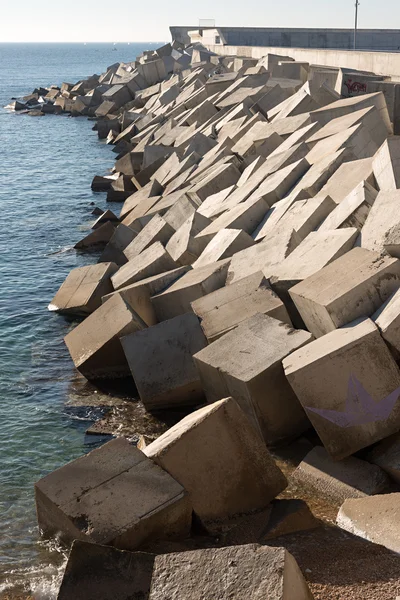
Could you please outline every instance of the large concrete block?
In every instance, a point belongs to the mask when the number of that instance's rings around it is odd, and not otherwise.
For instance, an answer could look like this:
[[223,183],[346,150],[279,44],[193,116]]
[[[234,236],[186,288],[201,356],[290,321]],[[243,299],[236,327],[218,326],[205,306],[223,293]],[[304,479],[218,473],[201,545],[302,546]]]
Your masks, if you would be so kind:
[[64,339],[76,368],[88,379],[123,377],[129,375],[129,369],[120,342],[120,337],[129,333],[140,330],[145,325],[138,316],[121,297],[116,296],[108,302],[98,308],[81,323],[74,328]]
[[374,156],[380,145],[386,136],[383,123],[381,122],[382,131],[380,136],[375,130],[370,131],[363,123],[357,124],[336,134],[323,139],[317,142],[306,156],[307,161],[311,164],[315,164],[325,156],[333,153],[345,147],[357,160]]
[[113,600],[131,600],[133,592],[144,600],[148,597],[150,589],[154,562],[154,555],[147,553],[138,552],[134,553],[106,546],[75,540],[72,545],[58,595],[57,600],[103,600],[107,600],[112,596]]
[[78,315],[85,316],[91,313],[101,305],[101,297],[105,294],[112,292],[111,276],[118,270],[117,265],[111,262],[80,267],[71,271],[51,302],[48,307],[49,310],[65,314]]
[[149,277],[174,269],[178,266],[160,242],[155,242],[140,254],[121,267],[117,273],[112,278],[112,283],[115,290]]
[[366,158],[358,160],[351,160],[339,165],[335,173],[333,172],[320,191],[320,195],[328,195],[338,204],[344,200],[352,191],[359,184],[365,180],[374,188],[376,184],[372,166],[373,158]]
[[360,241],[361,247],[378,252],[383,252],[385,249],[390,255],[400,258],[400,241],[399,237],[400,225],[399,209],[400,205],[400,190],[390,190],[388,191],[380,191],[376,197],[373,205],[370,210],[360,235]]
[[378,441],[399,430],[400,424],[400,372],[377,328],[370,319],[362,319],[340,329],[333,331],[313,342],[303,349],[298,350],[282,361],[286,376],[317,432],[326,449],[334,459],[344,458]]
[[236,184],[240,177],[240,172],[234,164],[222,164],[212,171],[209,175],[205,175],[202,179],[187,192],[189,197],[200,204],[209,196],[218,192],[232,185]]
[[226,398],[200,409],[186,417],[145,448],[145,454],[166,471],[188,491],[196,515],[205,523],[211,521],[228,519],[236,515],[264,508],[287,486],[286,479],[275,463],[262,440],[256,435],[250,422],[233,398]]
[[319,231],[310,233],[284,261],[274,269],[273,275],[270,279],[272,287],[283,301],[288,309],[294,323],[300,325],[297,312],[289,295],[289,290],[301,281],[314,274],[327,265],[352,249],[358,235],[357,229],[353,228],[328,231]]
[[307,327],[315,336],[319,337],[360,317],[372,315],[390,295],[400,287],[400,261],[387,256],[383,256],[362,248],[353,248],[352,250],[290,289],[290,295]]
[[182,265],[190,265],[198,258],[205,248],[207,244],[207,239],[198,239],[196,236],[210,224],[210,219],[201,214],[195,212],[190,215],[171,237],[167,244],[166,249],[176,263]]
[[398,290],[388,298],[388,300],[370,317],[374,320],[380,331],[382,336],[388,344],[396,358],[400,357],[400,291]]
[[45,476],[34,485],[39,528],[46,537],[57,536],[70,543],[75,539],[114,546],[123,549],[136,549],[146,541],[187,536],[190,530],[192,508],[187,494],[181,485],[124,438],[117,438]]
[[367,181],[362,181],[344,198],[321,224],[317,230],[324,231],[343,228],[355,227],[360,232],[367,218],[369,212],[375,200],[378,193]]
[[353,161],[354,157],[348,149],[343,148],[333,153],[326,155],[311,166],[292,191],[292,193],[297,193],[301,191],[305,192],[310,197],[317,195],[321,190],[321,195],[328,195],[332,197],[329,192],[325,189],[325,185],[339,167],[346,161]]
[[95,230],[91,232],[79,241],[74,245],[74,249],[83,250],[96,247],[101,248],[106,246],[112,237],[116,228],[116,224],[110,221],[108,221]]
[[254,233],[253,236],[256,241],[261,240],[271,233],[278,223],[281,231],[283,227],[286,229],[295,230],[300,239],[303,240],[314,230],[318,227],[325,218],[335,209],[336,205],[330,196],[324,197],[308,198],[304,200],[295,199],[291,200],[287,200],[287,208],[279,218],[275,219],[280,209],[279,202],[283,208],[286,198],[274,204],[268,212],[263,221]]
[[210,344],[241,323],[257,313],[262,313],[291,325],[289,316],[283,303],[272,290],[268,282],[261,271],[242,279],[231,285],[223,287],[192,302],[192,309],[200,319],[202,328]]
[[400,517],[400,493],[392,493],[378,496],[356,499],[349,499],[345,501],[340,510],[336,522],[338,526],[354,535],[365,539],[373,543],[381,545],[398,554],[400,551],[400,538],[398,525]]
[[291,476],[290,481],[296,487],[313,491],[316,496],[323,497],[340,504],[348,498],[359,498],[384,492],[390,482],[387,475],[378,467],[367,462],[351,456],[340,461],[334,461],[322,446],[316,446],[308,453]]
[[235,398],[261,436],[267,444],[273,444],[301,433],[309,426],[306,416],[285,377],[282,365],[282,359],[298,348],[310,342],[313,336],[306,331],[294,330],[286,324],[263,314],[256,314],[195,355],[194,358],[200,374],[206,396],[209,402],[231,395]]
[[229,285],[261,270],[267,278],[271,276],[278,265],[297,247],[301,240],[294,231],[283,231],[285,232],[276,231],[252,247],[241,251],[235,254],[232,258],[229,267],[226,283]]
[[284,197],[292,189],[308,170],[310,166],[306,159],[304,158],[283,168],[268,176],[254,192],[249,199],[262,198],[267,204],[269,208],[276,202]]
[[383,191],[397,190],[400,186],[400,136],[392,136],[386,140],[375,154],[373,162],[373,171],[380,190]]
[[225,285],[230,259],[225,259],[220,261],[213,263],[191,270],[164,291],[152,297],[152,303],[157,317],[159,321],[170,319],[176,316],[184,314],[191,311],[191,303],[200,298],[224,286]]
[[213,548],[182,553],[173,553],[157,557],[153,574],[153,581],[149,600],[167,600],[178,596],[195,600],[209,600],[213,598],[228,598],[232,600],[242,600],[247,597],[256,600],[295,600],[312,600],[313,597],[294,557],[283,548],[274,548],[252,544],[222,548]]
[[159,242],[165,246],[175,231],[160,215],[156,214],[143,228],[127,247],[124,250],[124,254],[128,261],[136,257],[147,248],[156,242]]
[[199,405],[204,399],[203,392],[200,381],[192,356],[206,346],[207,342],[199,323],[197,316],[192,313],[187,313],[176,317],[122,338],[121,342],[133,377],[141,399],[146,409],[151,410],[189,405]]
[[249,234],[255,230],[265,215],[268,209],[268,205],[263,198],[255,197],[247,200],[230,209],[225,211],[200,232],[196,237],[196,240],[206,245],[210,243],[217,233],[224,229],[229,229],[242,230]]
[[197,260],[192,265],[194,269],[229,257],[242,250],[254,245],[254,240],[250,235],[241,229],[221,229],[218,232],[208,244]]
[[152,306],[151,297],[161,292],[185,274],[192,267],[188,266],[184,266],[144,279],[106,295],[102,299],[103,304],[118,293],[123,299],[148,326],[155,325],[157,321],[153,305]]

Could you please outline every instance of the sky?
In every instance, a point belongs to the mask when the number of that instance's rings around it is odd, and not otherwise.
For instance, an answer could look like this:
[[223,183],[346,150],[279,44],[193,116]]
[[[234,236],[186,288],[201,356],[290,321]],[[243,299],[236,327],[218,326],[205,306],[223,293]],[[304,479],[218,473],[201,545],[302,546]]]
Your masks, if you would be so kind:
[[[66,3],[54,2],[44,5],[27,0],[18,0],[15,5],[11,2],[2,3],[0,22],[0,42],[127,42],[166,41],[170,39],[168,25],[197,25],[200,19],[215,19],[217,26],[312,27],[331,28],[336,27],[351,28],[354,24],[354,0],[287,0],[280,2],[273,0],[232,0],[227,1],[205,0],[195,2],[188,0],[151,0],[147,11],[145,1],[120,0],[111,3],[107,0],[70,0]],[[359,11],[359,28],[400,28],[400,0],[361,0]]]

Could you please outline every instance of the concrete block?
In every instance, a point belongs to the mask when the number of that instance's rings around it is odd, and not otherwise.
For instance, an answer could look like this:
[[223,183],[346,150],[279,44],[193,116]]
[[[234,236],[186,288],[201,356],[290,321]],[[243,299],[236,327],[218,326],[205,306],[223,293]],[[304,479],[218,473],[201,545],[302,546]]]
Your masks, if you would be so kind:
[[256,197],[251,198],[224,212],[213,221],[199,233],[195,236],[197,240],[208,245],[218,233],[224,229],[239,229],[249,234],[253,232],[259,224],[265,215],[268,209],[268,205],[263,198]]
[[284,139],[288,138],[292,134],[296,131],[301,129],[307,125],[311,124],[311,121],[309,113],[306,113],[298,115],[284,118],[275,118],[271,124],[274,130]]
[[129,369],[119,339],[123,335],[142,329],[145,325],[138,316],[121,297],[115,296],[113,299],[98,308],[81,323],[76,326],[64,339],[76,368],[88,379],[94,379],[124,377],[129,375]]
[[297,499],[280,499],[275,500],[271,503],[272,511],[268,522],[266,528],[263,528],[260,541],[264,542],[285,535],[317,528],[321,524],[313,515],[307,504],[303,500]]
[[153,306],[151,301],[151,297],[161,292],[185,274],[192,267],[184,266],[144,279],[130,285],[121,288],[117,291],[103,296],[102,301],[104,303],[118,293],[123,299],[135,312],[144,322],[148,326],[155,325],[157,320]]
[[231,394],[237,401],[263,439],[268,444],[274,444],[303,432],[309,426],[308,421],[285,377],[282,365],[282,359],[298,348],[310,342],[313,336],[307,332],[293,329],[286,324],[264,314],[257,314],[240,324],[194,356],[208,402],[212,402]]
[[111,276],[118,270],[117,265],[111,262],[95,265],[91,265],[74,269],[69,274],[61,286],[48,307],[49,310],[63,314],[86,316],[98,308],[101,304],[101,297],[105,294],[112,292]]
[[388,300],[370,317],[374,320],[380,331],[382,336],[389,346],[397,360],[400,356],[400,294],[398,290],[388,298]]
[[373,543],[383,546],[396,553],[400,553],[400,539],[398,525],[400,514],[400,492],[358,499],[349,499],[345,501],[340,510],[336,522],[338,526],[354,535],[365,539]]
[[240,229],[221,229],[208,244],[197,260],[192,264],[193,268],[198,268],[217,261],[227,258],[229,258],[234,254],[244,249],[254,245],[254,239],[247,233]]
[[341,99],[328,105],[313,111],[310,114],[312,122],[317,122],[322,126],[334,119],[367,107],[375,106],[386,126],[388,135],[392,135],[393,131],[388,112],[385,98],[382,92],[367,94],[360,96]]
[[58,595],[56,600],[69,600],[73,598],[77,600],[107,600],[112,593],[114,600],[128,600],[132,597],[133,585],[136,593],[141,595],[142,599],[147,598],[150,590],[154,559],[154,555],[147,553],[134,553],[114,548],[110,546],[104,546],[79,540],[75,540],[72,545]]
[[121,342],[134,380],[141,399],[146,409],[150,410],[200,404],[205,400],[199,377],[192,356],[206,346],[207,342],[199,323],[197,316],[192,313],[186,313],[176,317],[122,338]]
[[[284,600],[291,597],[301,600],[312,600],[313,597],[293,556],[283,548],[274,548],[253,544],[223,548],[213,548],[182,553],[173,553],[156,557],[150,600],[166,600],[179,593],[184,598],[191,598],[191,600],[207,600],[214,597],[224,598],[228,597],[232,600],[240,600],[244,598],[276,600]],[[209,565],[214,565],[211,573]]]
[[312,96],[303,89],[301,89],[268,112],[268,119],[280,119],[301,114],[308,113],[319,108],[319,106]]
[[194,211],[171,237],[166,247],[168,252],[177,264],[186,265],[190,265],[198,258],[205,248],[207,244],[207,239],[197,239],[196,236],[210,224],[210,219]]
[[383,191],[397,190],[400,186],[400,136],[392,136],[385,141],[376,153],[372,164],[375,177],[380,190]]
[[358,234],[357,228],[347,228],[342,230],[320,231],[310,233],[284,261],[274,269],[274,275],[269,279],[274,290],[284,302],[295,325],[301,328],[303,323],[289,294],[289,290],[302,281],[316,273],[329,264],[352,249]]
[[385,250],[393,256],[400,257],[400,242],[399,238],[400,222],[398,215],[398,209],[400,205],[400,190],[392,190],[390,191],[380,191],[377,196],[370,210],[360,235],[360,243],[362,247],[378,252],[382,252]]
[[376,186],[375,178],[373,172],[373,158],[367,158],[358,160],[351,160],[340,165],[321,189],[321,195],[329,195],[338,205],[353,191],[355,187],[363,181],[367,181],[372,187]]
[[229,196],[237,187],[233,185],[217,193],[207,197],[196,211],[209,219],[215,215],[220,214],[224,211],[224,205],[225,201]]
[[350,456],[340,461],[334,461],[322,446],[316,446],[308,453],[290,477],[290,483],[297,487],[304,488],[313,492],[314,496],[326,498],[341,505],[347,498],[359,498],[384,492],[389,483],[389,479],[382,469],[363,460]]
[[[287,229],[295,230],[302,241],[325,220],[324,219],[335,209],[336,205],[329,196],[324,197],[309,198],[304,200],[294,200],[282,215],[279,220],[279,228],[285,227]],[[272,213],[279,209],[279,201],[274,205],[272,205],[273,212],[268,211],[266,216],[253,235],[255,240],[258,241],[266,237],[272,230],[272,228],[277,226],[275,219],[271,220]],[[280,201],[285,202],[286,198]]]
[[376,127],[378,135],[381,131],[382,139],[379,134],[375,139],[379,146],[381,145],[387,136],[387,130],[376,108],[374,106],[370,107],[367,107],[358,111],[352,112],[340,117],[333,119],[314,133],[307,139],[307,143],[312,147],[321,140],[342,132],[347,129],[352,127],[357,124],[362,123],[372,132]]
[[103,224],[109,221],[116,223],[120,222],[119,221],[118,217],[110,210],[105,210],[95,221],[92,226],[93,231],[94,230],[98,228]]
[[191,522],[191,504],[183,487],[124,438],[118,438],[54,471],[34,484],[39,528],[45,536],[58,536],[65,541],[86,540],[92,543],[111,545],[123,549],[135,549],[147,541],[172,537],[184,537],[189,533]]
[[102,225],[98,228],[90,233],[80,240],[74,245],[74,249],[83,250],[90,248],[97,247],[105,247],[112,237],[116,228],[116,222],[108,221]]
[[261,271],[244,278],[233,284],[219,289],[192,302],[192,309],[201,321],[201,326],[210,344],[232,329],[257,313],[262,313],[291,325],[289,316],[283,303],[273,291]]
[[367,460],[373,464],[377,465],[385,471],[395,484],[400,484],[400,435],[397,433],[383,440],[374,446],[372,450],[366,456]]
[[156,242],[159,242],[165,246],[175,231],[161,216],[157,214],[151,218],[151,219],[124,250],[124,254],[128,261],[136,257],[147,248]]
[[193,186],[188,192],[188,196],[200,205],[207,197],[220,191],[232,185],[236,184],[240,177],[240,172],[234,164],[224,164],[219,166],[208,175],[202,177],[200,182]]
[[369,319],[362,319],[329,333],[313,342],[303,349],[298,350],[283,360],[283,366],[288,380],[316,430],[327,451],[336,460],[344,458],[398,431],[400,424],[400,404],[398,400],[400,384],[400,371],[374,323]]
[[316,195],[320,192],[325,195],[330,195],[331,186],[324,187],[325,185],[339,167],[346,161],[353,161],[353,156],[346,147],[326,156],[311,166],[311,167],[292,190],[294,194],[301,190],[305,192],[311,197]]
[[118,272],[112,277],[112,283],[115,290],[154,275],[157,275],[166,271],[174,269],[178,266],[165,249],[160,242],[156,242],[147,248],[138,256],[134,258],[120,268]]
[[153,296],[152,301],[156,315],[159,321],[170,319],[174,317],[191,311],[191,303],[199,298],[208,294],[224,286],[226,281],[227,273],[230,259],[226,259],[191,270],[182,277],[163,292]]
[[283,234],[279,232],[269,236],[254,246],[236,253],[231,260],[226,281],[229,285],[261,270],[267,278],[272,275],[274,270],[294,249],[300,242],[300,240],[295,231],[284,231]]
[[302,159],[283,168],[268,176],[254,192],[249,199],[262,198],[267,204],[269,208],[276,202],[284,197],[291,190],[307,171],[310,165],[305,158]]
[[378,193],[368,182],[364,180],[357,185],[326,218],[320,225],[318,231],[324,231],[342,228],[355,227],[359,232],[364,225],[371,207],[375,200]]
[[171,206],[163,216],[164,219],[173,229],[175,233],[187,220],[190,217],[195,213],[197,208],[197,204],[193,201],[185,194],[183,193]]
[[174,478],[187,490],[195,513],[203,523],[228,519],[234,516],[266,507],[270,501],[287,486],[286,479],[276,464],[260,438],[254,434],[254,429],[241,409],[233,398],[225,398],[190,414],[145,448],[145,454]]
[[133,241],[137,234],[137,233],[125,225],[121,223],[116,228],[110,240],[101,254],[98,262],[100,263],[113,262],[119,266],[123,265],[128,261],[124,253],[125,248]]
[[359,247],[352,250],[290,289],[290,295],[308,329],[318,338],[360,317],[372,315],[390,295],[400,287],[400,260],[381,255]]

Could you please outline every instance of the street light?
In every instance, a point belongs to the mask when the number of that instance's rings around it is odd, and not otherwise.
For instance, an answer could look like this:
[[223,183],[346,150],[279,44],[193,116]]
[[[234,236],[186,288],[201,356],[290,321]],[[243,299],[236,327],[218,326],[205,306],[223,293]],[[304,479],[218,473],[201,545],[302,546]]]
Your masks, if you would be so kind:
[[360,4],[361,3],[357,0],[356,0],[355,5],[355,18],[354,37],[354,49],[356,49],[357,45],[357,33],[358,15],[358,7]]

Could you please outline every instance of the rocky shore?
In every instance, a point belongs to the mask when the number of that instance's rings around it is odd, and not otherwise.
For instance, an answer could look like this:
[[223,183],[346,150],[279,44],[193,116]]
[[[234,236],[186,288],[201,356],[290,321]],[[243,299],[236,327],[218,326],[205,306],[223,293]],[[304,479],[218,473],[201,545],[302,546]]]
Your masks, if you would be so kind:
[[[400,590],[400,281],[400,138],[393,133],[393,106],[382,91],[367,94],[361,85],[350,98],[344,95],[345,70],[295,62],[288,56],[268,55],[259,60],[215,55],[199,44],[185,47],[175,41],[130,62],[114,64],[103,73],[78,82],[38,89],[10,106],[29,115],[67,114],[92,118],[99,138],[112,145],[117,158],[111,174],[94,176],[92,190],[107,193],[110,210],[94,209],[92,231],[74,245],[78,252],[99,252],[98,263],[72,270],[49,304],[49,310],[81,319],[64,339],[78,372],[96,387],[126,379],[131,398],[113,419],[120,423],[120,436],[41,479],[35,487],[38,524],[43,537],[56,537],[71,548],[58,600],[257,598],[276,600],[395,599]],[[156,428],[152,438],[127,435],[130,411],[139,397],[146,415],[169,414],[168,426]],[[374,74],[357,72],[357,81],[374,81]],[[91,432],[107,429],[102,422]]]

